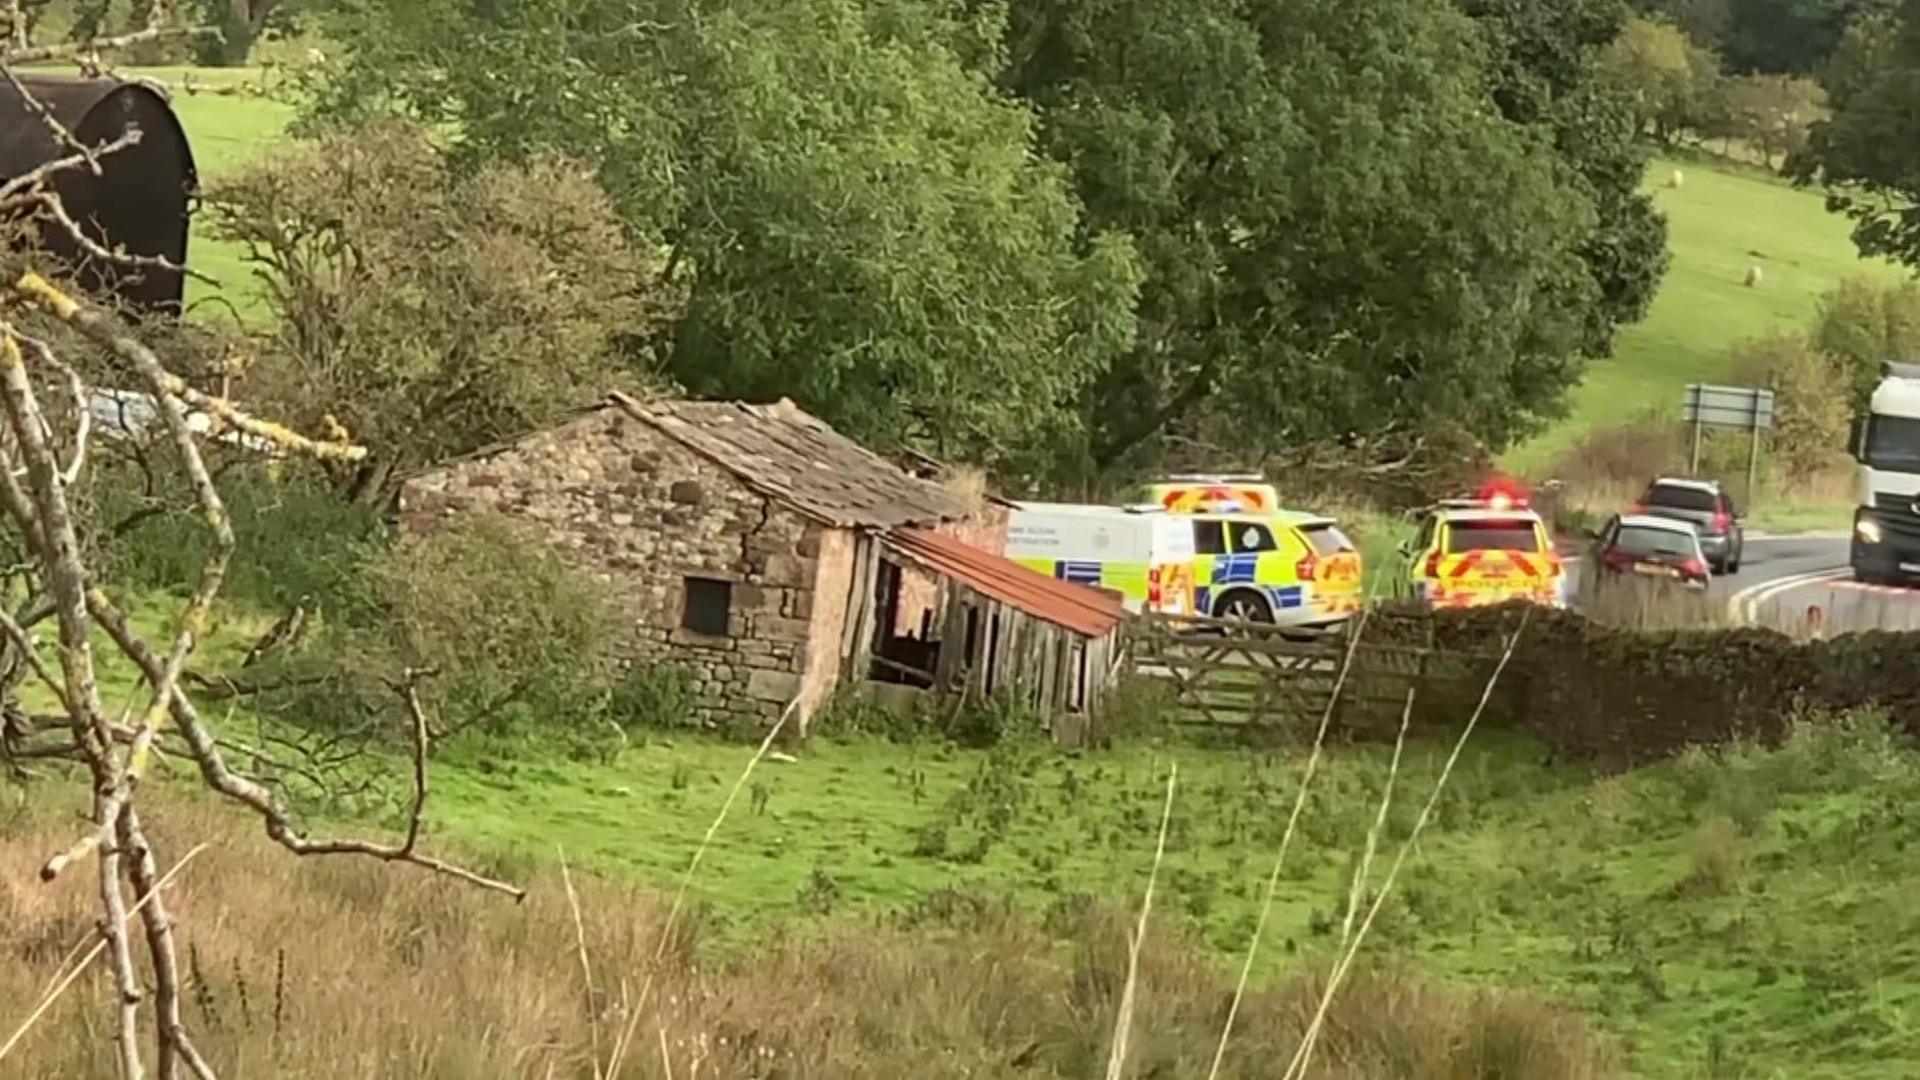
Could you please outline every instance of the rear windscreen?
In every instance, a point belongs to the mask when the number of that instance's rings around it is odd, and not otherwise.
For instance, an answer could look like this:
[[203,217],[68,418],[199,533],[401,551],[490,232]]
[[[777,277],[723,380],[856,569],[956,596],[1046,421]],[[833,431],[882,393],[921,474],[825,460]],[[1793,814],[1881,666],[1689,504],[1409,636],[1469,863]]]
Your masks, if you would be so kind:
[[1355,550],[1351,540],[1335,526],[1329,524],[1306,527],[1300,530],[1308,539],[1317,555],[1325,557]]
[[1712,492],[1688,486],[1655,484],[1650,488],[1642,502],[1646,505],[1666,507],[1690,511],[1711,512],[1717,508],[1716,497]]
[[1615,542],[1615,547],[1629,554],[1647,556],[1689,557],[1695,554],[1695,541],[1692,535],[1671,530],[1629,526],[1621,527]]
[[1488,520],[1484,521],[1458,521],[1448,524],[1448,553],[1492,550],[1517,551],[1535,551],[1539,549],[1539,542],[1533,522]]

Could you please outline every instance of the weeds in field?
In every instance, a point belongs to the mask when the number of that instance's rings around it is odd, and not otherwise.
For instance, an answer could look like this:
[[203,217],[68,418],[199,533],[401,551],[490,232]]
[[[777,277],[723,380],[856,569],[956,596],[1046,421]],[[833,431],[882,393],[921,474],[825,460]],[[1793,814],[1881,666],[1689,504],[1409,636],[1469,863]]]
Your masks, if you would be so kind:
[[1741,886],[1746,866],[1746,836],[1738,825],[1728,817],[1716,816],[1708,820],[1695,832],[1688,849],[1688,871],[1682,887],[1704,894],[1717,896],[1730,894]]

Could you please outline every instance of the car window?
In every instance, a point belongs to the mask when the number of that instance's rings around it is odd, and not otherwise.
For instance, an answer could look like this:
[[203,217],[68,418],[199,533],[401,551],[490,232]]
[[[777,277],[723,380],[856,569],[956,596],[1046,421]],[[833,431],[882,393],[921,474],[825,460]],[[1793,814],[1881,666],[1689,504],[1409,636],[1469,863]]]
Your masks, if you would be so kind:
[[1491,550],[1518,551],[1539,551],[1539,540],[1533,523],[1525,520],[1491,520],[1451,521],[1448,531],[1448,553],[1456,554],[1465,552]]
[[1349,538],[1334,525],[1328,524],[1304,527],[1299,531],[1304,535],[1316,554],[1325,557],[1355,550],[1354,546]]
[[1420,529],[1412,546],[1414,551],[1418,552],[1427,550],[1432,546],[1436,529],[1437,519],[1432,515],[1423,520]]
[[1642,501],[1646,506],[1658,506],[1682,510],[1711,513],[1717,509],[1717,497],[1714,492],[1690,486],[1670,484],[1655,484],[1650,486]]
[[1275,551],[1278,545],[1271,530],[1265,525],[1254,523],[1242,523],[1236,522],[1225,525],[1231,554],[1248,554]]
[[1195,553],[1201,555],[1218,555],[1226,552],[1224,529],[1220,521],[1196,520],[1193,527]]
[[1642,526],[1626,526],[1621,528],[1612,546],[1628,554],[1644,556],[1665,556],[1685,558],[1698,554],[1697,540],[1692,533]]

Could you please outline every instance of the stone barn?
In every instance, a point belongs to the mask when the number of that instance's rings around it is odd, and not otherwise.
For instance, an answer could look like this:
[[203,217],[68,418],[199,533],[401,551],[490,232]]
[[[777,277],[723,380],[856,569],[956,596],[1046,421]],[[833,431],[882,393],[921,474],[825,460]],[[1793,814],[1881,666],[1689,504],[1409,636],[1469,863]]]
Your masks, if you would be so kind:
[[[448,463],[408,480],[400,491],[399,513],[405,529],[430,529],[448,514],[487,508],[533,524],[611,589],[632,630],[625,645],[630,663],[679,666],[694,680],[702,719],[716,726],[768,725],[795,701],[801,729],[843,682],[866,679],[901,634],[901,597],[907,583],[947,574],[931,560],[903,558],[889,538],[910,529],[917,536],[992,538],[997,508],[901,469],[786,401],[771,405],[677,400],[642,402],[616,394],[562,424]],[[978,552],[995,567],[1021,569],[988,551]],[[930,628],[944,613],[923,612],[918,621]],[[928,648],[924,632],[909,644]],[[939,596],[974,594],[935,589]]]

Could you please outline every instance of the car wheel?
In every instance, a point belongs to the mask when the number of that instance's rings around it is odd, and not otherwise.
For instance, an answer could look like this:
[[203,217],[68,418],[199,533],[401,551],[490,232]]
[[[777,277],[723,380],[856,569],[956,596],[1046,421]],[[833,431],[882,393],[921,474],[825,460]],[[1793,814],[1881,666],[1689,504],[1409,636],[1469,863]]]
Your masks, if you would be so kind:
[[1226,595],[1216,605],[1214,614],[1216,618],[1245,622],[1272,623],[1274,619],[1272,607],[1267,598],[1257,593],[1245,590],[1237,590]]

